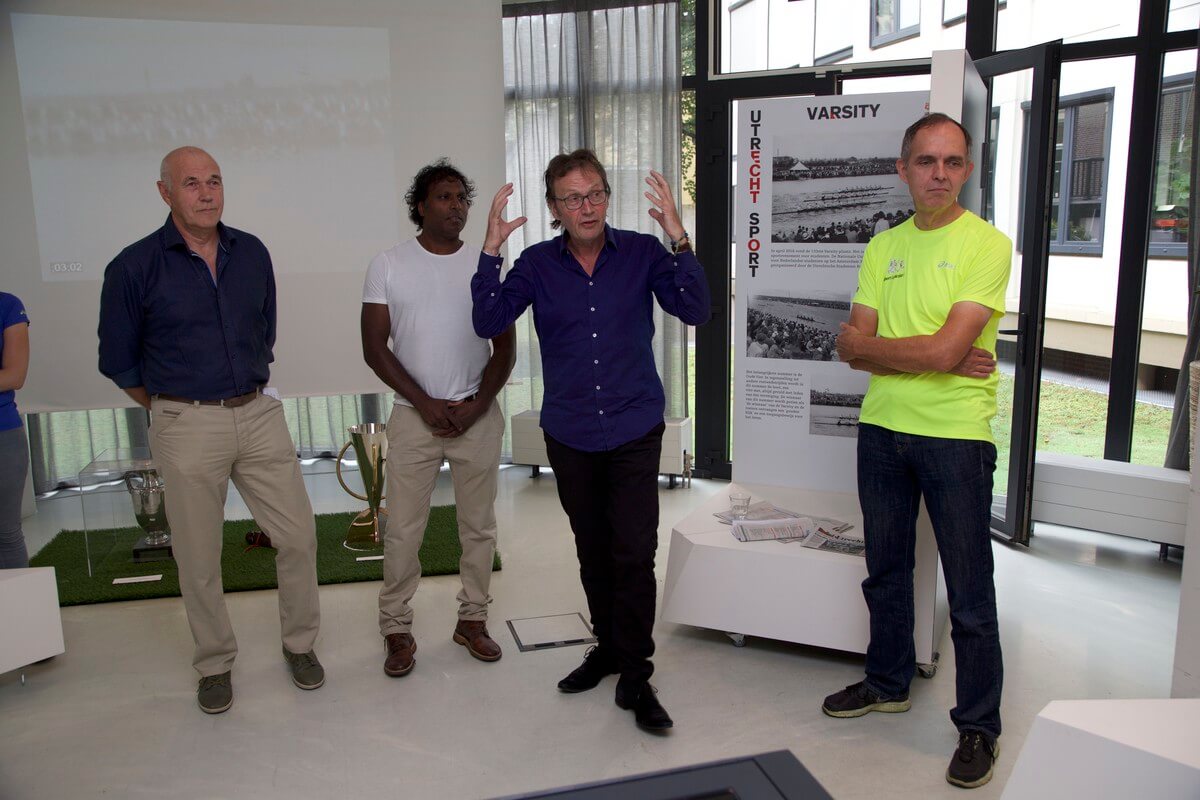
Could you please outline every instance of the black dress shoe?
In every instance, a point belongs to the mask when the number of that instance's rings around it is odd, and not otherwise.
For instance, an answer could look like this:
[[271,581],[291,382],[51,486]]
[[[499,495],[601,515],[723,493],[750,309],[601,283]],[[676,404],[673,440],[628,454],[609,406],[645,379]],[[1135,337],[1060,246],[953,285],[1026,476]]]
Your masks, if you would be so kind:
[[557,686],[559,690],[565,693],[577,693],[593,689],[608,675],[615,674],[617,670],[610,659],[594,645],[586,652],[584,662],[563,679],[558,682]]
[[633,686],[622,686],[619,682],[614,702],[621,708],[634,711],[637,727],[650,732],[662,733],[673,727],[673,721],[656,697],[657,690],[646,681]]

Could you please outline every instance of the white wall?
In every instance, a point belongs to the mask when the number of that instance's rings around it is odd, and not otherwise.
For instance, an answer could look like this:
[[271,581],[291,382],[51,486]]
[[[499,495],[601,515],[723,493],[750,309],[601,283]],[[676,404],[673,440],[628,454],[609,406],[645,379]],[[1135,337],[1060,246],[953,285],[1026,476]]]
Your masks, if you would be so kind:
[[[487,201],[504,180],[503,98],[500,5],[496,0],[361,0],[252,0],[240,3],[200,0],[182,4],[168,0],[12,0],[0,16],[0,185],[0,269],[3,289],[22,297],[30,313],[32,358],[29,378],[19,398],[23,412],[129,405],[127,398],[96,370],[98,300],[104,266],[120,249],[157,229],[168,214],[154,187],[159,161],[166,149],[159,124],[151,147],[141,147],[136,119],[121,118],[131,130],[100,149],[96,172],[111,175],[106,181],[67,174],[56,186],[60,193],[37,201],[38,171],[30,157],[21,91],[53,84],[44,75],[76,60],[82,64],[58,83],[85,93],[100,77],[89,71],[120,67],[130,75],[104,90],[112,95],[168,93],[175,105],[220,66],[222,48],[237,40],[250,68],[227,84],[207,85],[202,120],[220,117],[226,141],[217,149],[203,139],[204,122],[193,125],[182,144],[208,145],[223,168],[226,187],[226,223],[261,236],[277,264],[279,330],[271,381],[286,395],[320,395],[382,391],[383,386],[362,362],[358,328],[362,280],[368,260],[381,249],[413,234],[402,197],[415,171],[437,157],[448,156],[478,183],[480,199],[463,238],[476,244],[482,239]],[[390,109],[364,113],[381,123],[368,158],[346,159],[354,138],[326,136],[281,148],[260,126],[246,132],[239,145],[228,142],[236,110],[213,108],[245,86],[271,86],[284,72],[292,87],[337,85],[335,72],[360,54],[352,52],[332,61],[323,52],[349,40],[371,44],[373,64],[382,63]],[[79,51],[95,44],[84,36],[77,50],[64,38],[54,59],[19,50],[13,36],[57,16],[96,18],[95,29],[128,28],[131,52],[94,53],[84,62]],[[81,261],[82,279],[61,281],[43,275],[47,263],[62,258],[44,250],[48,233],[76,238],[77,246],[97,254]],[[55,208],[81,204],[106,220],[95,235],[83,234],[84,224],[65,223]],[[314,115],[305,110],[288,135],[303,138]],[[158,87],[167,74],[181,76],[177,85]],[[112,240],[100,249],[91,245],[97,235]],[[262,53],[277,52],[283,67]],[[259,174],[270,159],[270,177]]]

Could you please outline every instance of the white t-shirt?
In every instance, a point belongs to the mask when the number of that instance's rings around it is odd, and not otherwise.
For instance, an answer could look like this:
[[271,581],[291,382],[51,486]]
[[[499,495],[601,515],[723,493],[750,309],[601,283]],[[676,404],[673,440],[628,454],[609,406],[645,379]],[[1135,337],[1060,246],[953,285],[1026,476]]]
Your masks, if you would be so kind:
[[[454,255],[439,255],[427,252],[414,237],[377,255],[369,265],[363,291],[363,303],[387,304],[391,326],[391,348],[398,361],[426,394],[433,398],[457,401],[478,391],[483,371],[491,355],[490,342],[475,335],[472,323],[472,300],[470,283],[477,267],[478,251],[464,244]],[[394,403],[411,406],[410,402],[397,393]]]

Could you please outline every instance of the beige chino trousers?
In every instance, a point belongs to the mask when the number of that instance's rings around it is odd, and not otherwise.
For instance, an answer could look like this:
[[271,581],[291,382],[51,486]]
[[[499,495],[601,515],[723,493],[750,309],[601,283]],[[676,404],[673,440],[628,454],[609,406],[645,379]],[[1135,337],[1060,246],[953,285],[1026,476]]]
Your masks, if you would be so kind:
[[188,404],[156,398],[152,401],[151,450],[166,487],[166,507],[183,600],[195,645],[193,665],[201,677],[229,672],[238,652],[224,597],[221,568],[222,536],[228,483],[232,480],[259,526],[269,535],[276,550],[279,609],[283,644],[290,652],[305,653],[312,649],[319,629],[320,614],[315,566],[316,554],[315,521],[280,401],[262,395],[244,406],[233,408]]
[[458,594],[460,620],[486,620],[497,531],[494,507],[504,419],[497,402],[460,437],[438,438],[413,407],[396,404],[387,424],[387,497],[388,522],[385,537],[384,577],[379,599],[381,635],[412,632],[413,610],[410,604],[418,586],[422,571],[418,555],[428,521],[430,501],[443,460],[449,461],[454,490],[460,543],[463,551],[460,561],[461,590]]

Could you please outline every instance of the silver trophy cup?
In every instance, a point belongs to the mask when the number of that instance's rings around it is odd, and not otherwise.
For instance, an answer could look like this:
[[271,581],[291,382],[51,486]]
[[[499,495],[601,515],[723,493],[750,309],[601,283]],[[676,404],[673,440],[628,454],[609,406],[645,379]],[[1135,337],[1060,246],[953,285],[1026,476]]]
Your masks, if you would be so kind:
[[146,534],[134,547],[134,560],[153,560],[157,558],[170,558],[171,535],[166,513],[165,500],[165,483],[154,469],[143,469],[126,472],[123,477],[131,497],[134,512],[137,523]]
[[[360,512],[351,524],[344,545],[348,549],[358,551],[379,550],[383,548],[383,536],[386,529],[387,512],[383,505],[385,492],[386,426],[382,423],[366,423],[349,427],[350,439],[340,452],[336,464],[336,475],[343,489],[353,496],[368,503],[368,508]],[[342,476],[341,465],[342,458],[350,447],[354,448],[365,493],[360,495],[348,486]]]

